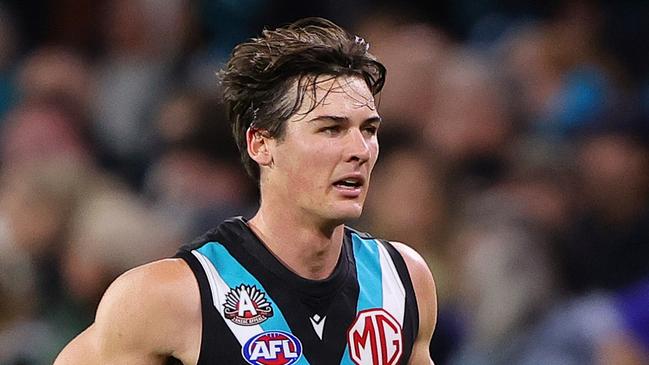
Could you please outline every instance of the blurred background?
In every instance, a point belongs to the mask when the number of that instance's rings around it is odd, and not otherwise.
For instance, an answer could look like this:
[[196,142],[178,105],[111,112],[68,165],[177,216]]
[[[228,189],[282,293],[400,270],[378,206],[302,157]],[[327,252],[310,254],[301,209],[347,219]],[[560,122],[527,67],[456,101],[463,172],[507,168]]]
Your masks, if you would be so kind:
[[263,27],[275,27],[305,16],[325,16],[368,39],[372,51],[388,68],[388,81],[378,103],[384,122],[380,133],[381,153],[363,218],[353,225],[382,237],[409,243],[426,258],[438,285],[439,317],[430,352],[437,364],[649,364],[649,22],[648,1],[540,1],[484,0],[427,1],[115,0],[0,0],[0,365],[50,364],[63,345],[92,322],[96,306],[107,285],[123,271],[145,262],[175,254],[176,248],[231,215],[252,216],[256,207],[256,189],[244,173],[221,106],[215,74],[235,44],[259,33]]

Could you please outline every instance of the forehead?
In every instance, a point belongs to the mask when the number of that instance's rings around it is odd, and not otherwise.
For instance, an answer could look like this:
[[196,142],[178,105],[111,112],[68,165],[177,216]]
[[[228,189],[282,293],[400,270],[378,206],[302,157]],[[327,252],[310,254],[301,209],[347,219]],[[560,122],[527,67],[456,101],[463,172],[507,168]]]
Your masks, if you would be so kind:
[[299,110],[291,119],[298,120],[313,115],[322,113],[327,114],[338,115],[342,113],[349,113],[362,112],[376,114],[376,108],[374,98],[365,82],[362,78],[355,76],[340,76],[336,77],[327,75],[322,75],[315,78],[315,83],[309,82],[306,88],[302,104]]

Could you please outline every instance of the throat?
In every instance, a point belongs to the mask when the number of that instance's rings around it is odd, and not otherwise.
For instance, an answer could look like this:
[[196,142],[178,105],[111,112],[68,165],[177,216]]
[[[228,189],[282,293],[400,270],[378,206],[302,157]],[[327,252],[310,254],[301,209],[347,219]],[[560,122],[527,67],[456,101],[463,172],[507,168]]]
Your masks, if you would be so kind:
[[306,272],[303,274],[298,273],[298,275],[311,280],[324,280],[331,276],[334,271],[340,255],[340,249],[339,249],[331,253],[327,251],[313,252],[311,254],[307,253],[304,257],[304,261]]
[[344,229],[342,225],[334,231],[332,235],[328,237],[317,232],[294,228],[274,229],[256,216],[247,223],[250,228],[275,257],[279,262],[299,276],[311,280],[324,280],[331,276],[337,264],[341,253]]

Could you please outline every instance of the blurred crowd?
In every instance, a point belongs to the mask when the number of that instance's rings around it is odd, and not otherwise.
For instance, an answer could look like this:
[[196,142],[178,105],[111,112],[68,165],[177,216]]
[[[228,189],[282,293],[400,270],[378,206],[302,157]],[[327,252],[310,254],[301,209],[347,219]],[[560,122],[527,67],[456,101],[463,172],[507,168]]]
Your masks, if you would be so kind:
[[255,213],[257,189],[242,169],[219,98],[216,74],[235,43],[303,16],[324,15],[367,39],[373,52],[388,68],[388,79],[378,105],[384,121],[380,132],[381,152],[363,217],[352,225],[384,238],[406,242],[423,254],[436,278],[439,302],[438,325],[430,348],[434,361],[443,365],[556,364],[649,365],[649,48],[649,5],[643,1],[453,1],[430,4],[424,1],[326,1],[311,4],[285,0],[1,0],[0,11],[0,365],[50,364],[63,345],[92,322],[96,306],[108,284],[118,275],[138,264],[173,255],[177,247],[229,216]]

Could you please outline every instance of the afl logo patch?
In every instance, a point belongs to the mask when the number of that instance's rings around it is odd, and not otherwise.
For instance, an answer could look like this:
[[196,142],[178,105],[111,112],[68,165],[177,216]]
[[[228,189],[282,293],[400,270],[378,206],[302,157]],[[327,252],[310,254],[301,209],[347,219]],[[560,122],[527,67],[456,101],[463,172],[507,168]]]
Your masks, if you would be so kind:
[[265,293],[253,286],[242,284],[235,288],[231,288],[226,295],[226,301],[224,304],[224,317],[237,324],[244,326],[253,326],[261,323],[273,316],[273,310],[271,304],[267,301]]
[[246,342],[242,349],[242,355],[249,364],[258,365],[288,365],[293,364],[298,361],[302,354],[302,346],[298,338],[289,333],[282,331],[267,331],[253,337]]
[[398,363],[403,351],[403,344],[401,326],[388,312],[383,309],[370,309],[359,312],[355,321],[348,331],[348,343],[350,356],[354,363],[358,365],[394,365]]

